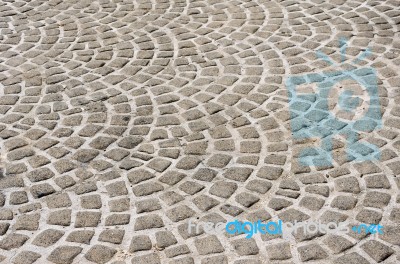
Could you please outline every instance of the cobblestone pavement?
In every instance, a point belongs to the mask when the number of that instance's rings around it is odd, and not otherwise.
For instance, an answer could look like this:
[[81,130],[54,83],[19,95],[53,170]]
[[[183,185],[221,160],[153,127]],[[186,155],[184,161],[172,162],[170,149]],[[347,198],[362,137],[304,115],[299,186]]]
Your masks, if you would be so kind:
[[[400,148],[400,2],[396,0],[226,0],[141,0],[127,1],[49,0],[0,0],[0,7],[0,161],[2,172],[0,183],[0,263],[86,263],[183,264],[333,263],[337,264],[400,263],[400,160],[398,156]],[[338,138],[334,145],[335,153],[333,166],[305,167],[296,162],[296,146],[290,130],[289,98],[285,81],[290,76],[328,71],[333,66],[315,54],[319,49],[338,64],[341,60],[340,38],[348,38],[345,61],[336,70],[369,66],[377,71],[383,127],[363,134],[363,139],[378,146],[382,152],[379,160],[359,162],[347,161],[343,156],[344,138]],[[250,240],[241,235],[188,234],[187,221],[196,218],[200,221],[261,220],[318,220],[325,222],[348,220],[352,223],[379,223],[385,227],[383,236],[351,233],[340,235],[327,234],[299,235],[284,240],[280,235],[255,235]],[[372,52],[357,67],[350,63],[368,47]]]

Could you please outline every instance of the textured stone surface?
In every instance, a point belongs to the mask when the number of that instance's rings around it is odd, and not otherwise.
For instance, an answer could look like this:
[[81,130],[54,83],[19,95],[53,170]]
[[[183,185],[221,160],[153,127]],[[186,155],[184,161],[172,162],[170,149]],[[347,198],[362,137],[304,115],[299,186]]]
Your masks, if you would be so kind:
[[220,253],[224,251],[222,244],[221,244],[216,236],[211,236],[199,239],[198,238],[195,242],[195,245],[200,255],[205,255],[215,253]]
[[32,251],[23,251],[19,253],[18,253],[12,261],[14,261],[11,263],[18,264],[23,264],[25,263],[30,264],[34,263],[37,259],[41,257],[41,255]]
[[106,263],[114,256],[117,251],[117,250],[106,246],[100,245],[95,245],[85,254],[85,258],[90,261],[97,263]]
[[266,251],[267,249],[268,255],[270,260],[281,260],[290,259],[292,256],[290,248],[290,245],[287,243],[278,243],[273,245],[267,246]]
[[[43,1],[0,1],[0,263],[148,263],[187,264],[332,263],[399,263],[400,183],[400,106],[400,17],[398,1],[322,0],[281,0],[115,1],[59,0]],[[188,233],[188,222],[226,222],[233,218],[243,221],[269,220],[338,222],[382,224],[385,233],[374,236],[350,231],[346,234],[298,233],[287,239],[280,235],[256,234],[249,240],[244,235],[206,234],[202,228]],[[334,134],[331,146],[323,146],[327,152],[333,151],[333,164],[324,166],[304,166],[298,162],[300,148],[322,144],[319,138]],[[378,147],[382,152],[371,160],[350,160],[344,152],[348,145],[345,131],[351,126],[360,132],[355,143],[369,143]],[[355,119],[366,114],[371,98],[364,86],[375,85],[367,69],[376,71],[380,108],[367,114],[373,121],[370,125]],[[296,93],[304,93],[301,103],[291,103],[292,93],[288,91],[288,79],[294,76],[314,84],[298,86]],[[346,89],[354,89],[357,114],[340,111],[344,104],[351,108],[352,102],[343,102],[340,96]],[[342,122],[329,122],[318,96],[321,90],[328,93],[328,109]],[[315,125],[311,141],[295,138],[296,129]],[[341,72],[353,69],[366,83],[337,79]],[[372,150],[356,144],[364,155]],[[382,125],[378,123],[377,113],[382,113]]]
[[64,264],[73,263],[73,261],[78,254],[82,251],[82,247],[72,246],[60,246],[53,250],[47,259],[53,263],[60,264]]
[[362,245],[361,248],[372,258],[376,261],[378,262],[382,262],[383,261],[389,257],[394,253],[394,250],[387,246],[377,241],[369,241]]

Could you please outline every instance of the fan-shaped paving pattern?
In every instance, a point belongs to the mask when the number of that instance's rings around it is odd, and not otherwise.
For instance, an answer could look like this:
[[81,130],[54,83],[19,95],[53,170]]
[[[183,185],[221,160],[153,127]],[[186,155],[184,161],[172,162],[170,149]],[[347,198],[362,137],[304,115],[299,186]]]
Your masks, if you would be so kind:
[[[314,263],[395,263],[399,261],[400,184],[399,133],[400,7],[397,1],[330,0],[174,1],[163,0],[147,1],[4,1],[0,2],[0,139],[1,162],[0,201],[0,262],[9,263],[250,263],[300,263],[310,261]],[[289,76],[322,72],[333,68],[315,53],[319,49],[337,63],[342,60],[339,44],[341,37],[349,40],[345,60],[340,69],[351,69],[353,60],[369,46],[372,53],[359,64],[377,69],[383,128],[363,135],[364,139],[382,149],[380,161],[347,162],[340,153],[345,149],[345,141],[339,138],[335,144],[334,165],[325,167],[303,167],[296,162],[298,143],[292,140],[286,80]],[[311,236],[298,235],[289,241],[277,236],[256,235],[252,238],[187,233],[187,220],[196,218],[200,221],[257,220],[319,220],[327,222],[348,220],[352,223],[382,223],[386,234],[378,236],[348,234],[343,236],[318,234]]]

